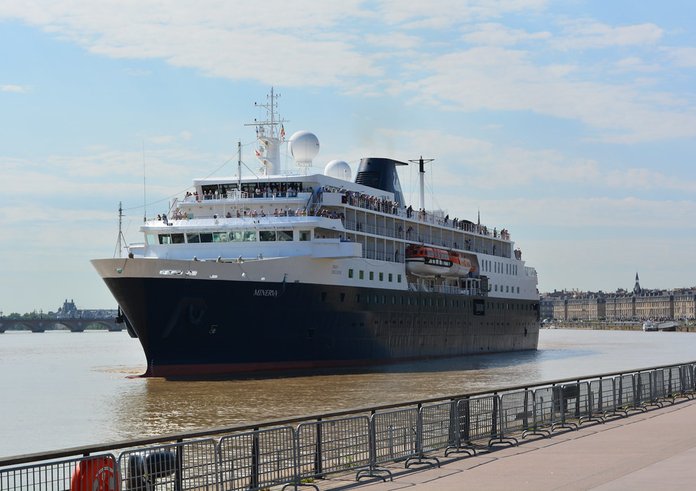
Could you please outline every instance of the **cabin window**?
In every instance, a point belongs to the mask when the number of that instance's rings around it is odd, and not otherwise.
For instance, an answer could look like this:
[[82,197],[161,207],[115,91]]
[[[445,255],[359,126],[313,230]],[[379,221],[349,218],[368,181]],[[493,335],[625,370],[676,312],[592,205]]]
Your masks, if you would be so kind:
[[364,272],[365,271],[361,270],[359,272],[359,279],[362,280],[364,279]]
[[184,236],[184,234],[171,234],[172,243],[175,244],[181,244],[185,243]]
[[243,234],[243,241],[246,242],[254,242],[257,240],[255,231],[244,231]]
[[227,242],[229,241],[229,237],[227,232],[213,232],[213,242]]
[[232,231],[234,232],[230,232],[230,240],[234,242],[242,242],[243,240],[243,232],[241,231]]
[[200,242],[203,243],[209,243],[213,241],[213,234],[211,233],[200,233]]
[[263,230],[259,232],[260,241],[274,241],[276,240],[276,236],[275,231],[265,231]]
[[280,230],[276,232],[277,240],[280,241],[292,241],[293,239],[293,231],[291,230]]
[[401,283],[402,279],[402,275],[401,274],[397,274],[397,282],[400,283]]
[[310,241],[311,239],[311,231],[307,230],[303,230],[299,231],[299,240],[302,241]]
[[391,282],[393,281],[393,275],[394,274],[390,273],[388,275],[388,281]]
[[383,272],[379,272],[379,281],[383,281],[384,277],[384,273]]
[[374,280],[374,273],[375,272],[371,271],[369,273],[369,280],[372,281]]
[[186,241],[189,243],[200,243],[200,237],[198,233],[187,233],[186,236]]
[[352,268],[348,270],[348,276],[349,278],[353,278],[354,274],[354,270]]
[[171,236],[168,234],[160,234],[159,237],[159,243],[162,244],[171,244]]

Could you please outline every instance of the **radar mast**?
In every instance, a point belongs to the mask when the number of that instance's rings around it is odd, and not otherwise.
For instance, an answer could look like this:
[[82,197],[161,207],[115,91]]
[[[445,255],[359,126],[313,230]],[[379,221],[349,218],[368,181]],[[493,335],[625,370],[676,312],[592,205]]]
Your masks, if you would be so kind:
[[246,124],[249,126],[255,126],[258,146],[255,150],[256,157],[261,162],[264,175],[275,175],[280,174],[280,144],[285,141],[285,134],[284,123],[288,121],[280,118],[277,112],[277,100],[281,94],[276,94],[272,86],[269,94],[267,94],[267,103],[254,103],[255,107],[266,109],[266,117],[263,121],[255,119],[253,123]]

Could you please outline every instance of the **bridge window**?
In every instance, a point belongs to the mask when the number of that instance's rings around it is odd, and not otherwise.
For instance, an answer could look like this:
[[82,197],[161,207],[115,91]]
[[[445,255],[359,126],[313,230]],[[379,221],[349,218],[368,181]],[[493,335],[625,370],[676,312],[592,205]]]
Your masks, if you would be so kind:
[[159,237],[159,243],[162,244],[171,244],[171,236],[168,234],[160,234]]
[[274,241],[276,240],[276,236],[275,231],[263,231],[263,230],[259,232],[260,241]]
[[148,245],[153,245],[158,244],[158,236],[155,234],[146,234],[146,241]]
[[186,239],[188,243],[200,243],[200,237],[198,233],[187,233],[186,235]]
[[278,230],[276,233],[277,240],[280,241],[292,241],[293,239],[293,231],[291,230]]

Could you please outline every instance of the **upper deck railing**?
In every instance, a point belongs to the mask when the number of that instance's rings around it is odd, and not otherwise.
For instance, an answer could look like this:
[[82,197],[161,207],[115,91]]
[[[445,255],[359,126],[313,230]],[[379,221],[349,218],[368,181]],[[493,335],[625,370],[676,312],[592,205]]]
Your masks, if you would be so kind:
[[459,230],[473,234],[506,241],[512,241],[509,232],[505,229],[490,228],[484,225],[474,223],[467,220],[461,220],[422,210],[417,211],[410,207],[405,207],[390,199],[329,186],[323,186],[315,190],[299,192],[295,191],[269,192],[265,191],[258,195],[251,193],[234,190],[226,193],[213,193],[202,196],[195,194],[189,193],[180,201],[175,198],[169,214],[173,214],[179,204],[212,203],[226,204],[231,203],[251,203],[282,199],[293,199],[306,202],[306,207],[308,214],[325,204],[323,198],[324,193],[335,193],[341,196],[341,204],[387,215],[397,216],[403,219],[417,223],[422,223]]

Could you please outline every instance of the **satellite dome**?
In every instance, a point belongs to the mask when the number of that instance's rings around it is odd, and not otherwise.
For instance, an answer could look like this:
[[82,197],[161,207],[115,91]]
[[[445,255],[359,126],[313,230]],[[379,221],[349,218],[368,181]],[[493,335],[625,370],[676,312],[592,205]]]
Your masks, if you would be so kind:
[[348,163],[344,161],[338,160],[331,160],[326,166],[324,170],[324,175],[340,179],[347,181],[351,181],[351,169]]
[[294,159],[298,165],[311,165],[313,158],[318,154],[320,147],[318,138],[313,133],[306,131],[298,131],[291,136],[289,142],[290,151]]

